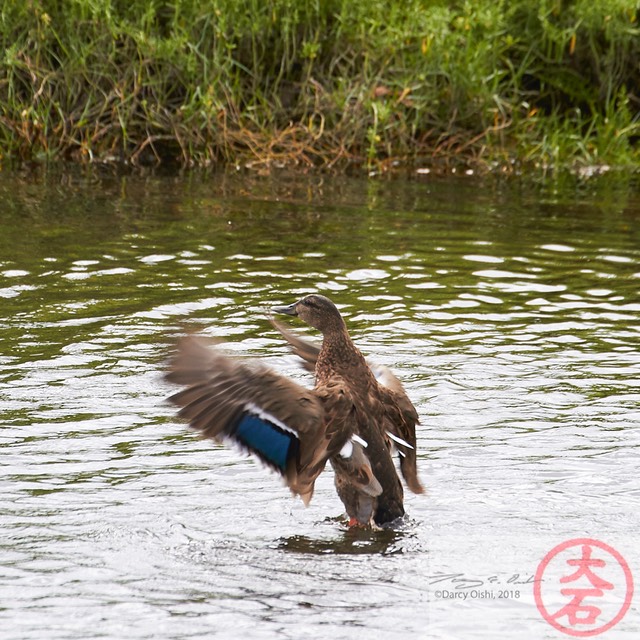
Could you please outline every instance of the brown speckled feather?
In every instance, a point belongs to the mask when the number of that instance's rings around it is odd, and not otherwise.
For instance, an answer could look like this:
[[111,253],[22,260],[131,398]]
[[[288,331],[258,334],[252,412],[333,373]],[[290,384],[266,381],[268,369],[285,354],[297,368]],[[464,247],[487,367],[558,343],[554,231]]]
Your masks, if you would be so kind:
[[[390,432],[413,447],[404,447],[398,443],[394,443],[399,453],[401,471],[409,489],[415,493],[423,493],[424,489],[417,475],[416,442],[415,428],[419,421],[417,411],[407,395],[401,382],[387,367],[366,361],[379,385],[379,390],[382,402],[381,414],[385,414],[381,423],[382,430]],[[302,359],[304,368],[313,372],[320,352],[320,347],[302,338],[271,317],[271,323],[287,341],[294,353]]]

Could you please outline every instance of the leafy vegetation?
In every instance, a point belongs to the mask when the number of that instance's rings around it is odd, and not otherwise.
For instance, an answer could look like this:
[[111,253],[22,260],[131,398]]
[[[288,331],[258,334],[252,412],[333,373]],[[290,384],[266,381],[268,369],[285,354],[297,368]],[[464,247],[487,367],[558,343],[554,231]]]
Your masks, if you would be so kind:
[[0,153],[3,159],[72,159],[147,163],[177,161],[186,165],[205,165],[219,161],[264,166],[292,165],[334,167],[356,164],[383,170],[398,162],[442,167],[464,165],[482,168],[625,166],[639,162],[640,118],[640,3],[636,0],[403,0],[310,0],[27,0],[3,3],[0,18],[3,57],[0,72]]

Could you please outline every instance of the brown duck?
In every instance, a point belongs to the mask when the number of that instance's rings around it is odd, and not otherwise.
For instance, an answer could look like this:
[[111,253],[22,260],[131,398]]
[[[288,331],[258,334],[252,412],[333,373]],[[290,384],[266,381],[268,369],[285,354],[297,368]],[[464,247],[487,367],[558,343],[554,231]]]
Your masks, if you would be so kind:
[[166,379],[185,387],[169,399],[181,408],[178,414],[204,436],[220,441],[230,441],[251,453],[282,475],[292,492],[308,503],[312,496],[315,481],[329,460],[334,469],[336,488],[353,525],[385,524],[404,515],[403,489],[392,458],[393,449],[397,449],[402,474],[409,488],[416,493],[424,492],[417,475],[415,426],[419,418],[400,382],[387,368],[369,364],[351,340],[343,319],[333,302],[321,295],[310,295],[289,306],[274,308],[275,312],[298,317],[323,333],[322,347],[318,347],[300,338],[278,323],[272,321],[308,369],[315,372],[315,388],[309,390],[262,365],[251,365],[227,356],[205,339],[193,336],[182,338]]

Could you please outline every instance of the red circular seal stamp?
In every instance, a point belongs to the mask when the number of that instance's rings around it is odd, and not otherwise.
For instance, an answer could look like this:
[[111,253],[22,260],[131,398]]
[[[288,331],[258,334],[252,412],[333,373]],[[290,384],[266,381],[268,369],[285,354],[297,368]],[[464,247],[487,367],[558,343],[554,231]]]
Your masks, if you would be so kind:
[[620,622],[630,607],[634,590],[633,578],[627,562],[618,551],[603,542],[589,538],[578,538],[563,542],[549,551],[540,563],[535,574],[534,595],[537,608],[546,621],[558,630],[574,637],[585,637],[594,636],[604,632]]

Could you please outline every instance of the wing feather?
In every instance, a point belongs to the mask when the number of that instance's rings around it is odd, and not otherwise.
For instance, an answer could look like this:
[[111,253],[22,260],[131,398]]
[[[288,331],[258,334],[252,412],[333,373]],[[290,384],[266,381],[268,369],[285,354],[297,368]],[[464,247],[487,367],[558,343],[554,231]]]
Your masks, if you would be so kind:
[[[332,411],[332,421],[342,421],[338,413],[346,409],[329,406],[313,392],[262,365],[250,366],[238,359],[229,357],[204,338],[188,335],[180,341],[166,377],[170,381],[187,387],[170,397],[170,401],[180,407],[179,415],[206,438],[230,440],[253,453],[282,474],[292,491],[308,502],[313,492],[313,483],[338,445],[334,440],[338,437],[332,425],[326,429],[325,411]],[[300,445],[291,446],[290,438],[295,438]],[[286,448],[286,452],[276,451],[277,446]]]

